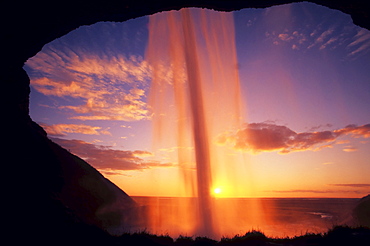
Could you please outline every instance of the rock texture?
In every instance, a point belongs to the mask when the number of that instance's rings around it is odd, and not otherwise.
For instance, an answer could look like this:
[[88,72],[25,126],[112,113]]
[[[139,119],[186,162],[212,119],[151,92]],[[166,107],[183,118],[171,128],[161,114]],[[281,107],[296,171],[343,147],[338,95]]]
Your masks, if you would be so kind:
[[[122,21],[156,12],[184,7],[205,7],[228,11],[249,7],[260,8],[280,4],[289,3],[294,1],[278,0],[262,1],[258,0],[244,1],[223,0],[219,1],[199,0],[156,1],[146,0],[127,1],[123,0],[85,1],[26,1],[15,0],[2,3],[1,28],[1,60],[0,73],[2,108],[3,142],[2,153],[2,184],[3,223],[8,230],[5,234],[14,241],[11,245],[18,245],[19,241],[30,242],[43,240],[47,242],[46,234],[53,238],[70,238],[74,235],[83,235],[81,227],[76,234],[74,230],[77,224],[83,227],[89,224],[94,227],[111,227],[121,222],[117,212],[117,208],[131,209],[134,205],[133,201],[123,192],[116,187],[85,162],[48,140],[43,129],[30,119],[28,110],[29,98],[29,79],[22,67],[25,61],[36,54],[47,43],[65,34],[82,25],[87,25],[102,21]],[[355,23],[370,30],[369,17],[369,1],[353,0],[345,1],[315,0],[311,2],[340,10],[351,15]]]

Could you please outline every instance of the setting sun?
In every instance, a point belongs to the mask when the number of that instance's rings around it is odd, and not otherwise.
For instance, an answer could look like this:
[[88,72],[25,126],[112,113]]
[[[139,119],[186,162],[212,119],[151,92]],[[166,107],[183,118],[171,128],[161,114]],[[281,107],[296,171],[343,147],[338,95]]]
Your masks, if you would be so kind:
[[222,191],[223,190],[219,187],[216,188],[212,191],[216,194],[220,194]]

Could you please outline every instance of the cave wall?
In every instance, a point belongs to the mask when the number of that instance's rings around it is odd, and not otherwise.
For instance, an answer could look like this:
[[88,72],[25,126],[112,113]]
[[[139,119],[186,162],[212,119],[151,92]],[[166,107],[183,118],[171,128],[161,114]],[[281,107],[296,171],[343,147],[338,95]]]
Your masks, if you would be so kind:
[[[3,136],[2,160],[3,188],[2,199],[7,206],[3,211],[8,219],[5,223],[16,232],[24,220],[29,221],[28,228],[36,223],[35,227],[48,228],[48,224],[55,220],[59,216],[61,220],[65,220],[62,213],[55,217],[48,214],[59,209],[49,210],[45,212],[47,208],[60,206],[49,197],[63,182],[63,178],[59,176],[58,166],[49,165],[64,165],[59,161],[53,161],[54,156],[50,153],[50,148],[45,145],[46,134],[43,129],[31,120],[29,116],[29,95],[30,91],[28,74],[22,68],[27,59],[33,56],[42,49],[44,45],[66,34],[82,25],[90,25],[100,21],[121,21],[166,10],[177,9],[184,7],[205,7],[218,10],[229,11],[245,8],[263,8],[275,5],[300,1],[278,0],[249,0],[244,1],[222,0],[179,0],[173,1],[131,0],[77,1],[41,1],[37,0],[31,1],[13,0],[2,4],[1,39],[2,43],[1,50],[0,82],[3,86],[1,93],[3,109],[2,123],[4,127]],[[365,0],[334,1],[330,0],[315,0],[311,2],[339,10],[351,15],[354,23],[370,30],[369,16],[370,10],[370,2]],[[34,235],[37,231],[26,228],[30,231],[29,235]]]

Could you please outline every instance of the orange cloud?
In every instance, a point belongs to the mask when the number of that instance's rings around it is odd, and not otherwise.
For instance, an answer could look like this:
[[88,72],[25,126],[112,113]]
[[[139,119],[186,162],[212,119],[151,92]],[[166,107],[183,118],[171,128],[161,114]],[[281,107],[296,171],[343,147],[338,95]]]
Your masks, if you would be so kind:
[[358,150],[357,148],[350,146],[345,146],[347,147],[343,148],[343,151],[346,152],[354,152]]
[[133,155],[139,157],[144,157],[153,156],[153,154],[151,152],[139,150],[135,150],[134,152],[133,150]]
[[[332,131],[325,131],[305,132],[297,133],[285,126],[278,125],[271,123],[252,123],[246,125],[245,128],[241,129],[234,133],[232,132],[227,132],[219,135],[217,142],[220,144],[229,144],[235,149],[255,153],[277,151],[283,154],[297,151],[314,150],[319,150],[323,148],[332,147],[340,135],[351,135],[355,137],[364,137],[366,138],[370,136],[370,124],[359,126],[350,125],[344,128]],[[344,151],[355,151],[356,149],[352,147],[344,148]]]
[[120,126],[120,127],[125,128],[133,128],[131,126],[121,125]]
[[338,193],[336,194],[343,193],[347,193],[362,194],[360,195],[364,194],[364,191],[356,190],[350,189],[352,190],[327,190],[329,189],[321,190],[317,190],[299,189],[293,189],[291,190],[273,190],[265,191],[265,192],[284,193],[310,193],[323,194],[334,193],[332,194]]
[[336,191],[328,190],[316,190],[300,189],[294,189],[296,190],[292,189],[294,190],[276,190],[268,191],[268,192],[285,193],[332,193]]
[[353,125],[349,125],[342,129],[341,129],[334,131],[340,134],[351,134],[355,136],[353,137],[361,137],[370,138],[370,124],[365,124],[367,125],[359,126]]
[[326,163],[322,163],[322,165],[331,165],[335,163],[333,162],[324,162]]
[[77,133],[91,135],[102,135],[100,134],[107,135],[111,135],[111,133],[107,130],[101,130],[101,127],[96,127],[83,124],[59,124],[49,125],[41,123],[41,125],[44,129],[49,135],[59,136],[63,136],[67,133]]
[[32,70],[30,74],[31,80],[31,86],[41,93],[48,96],[65,97],[70,97],[82,100],[85,103],[77,106],[73,105],[64,105],[58,108],[71,110],[78,114],[72,119],[89,120],[122,120],[129,121],[145,119],[148,113],[146,104],[143,100],[145,97],[145,89],[150,79],[150,75],[151,71],[148,63],[141,58],[136,56],[126,57],[122,55],[99,55],[79,50],[72,50],[66,47],[56,49],[52,46],[49,46],[32,58],[27,61],[26,66]]
[[104,175],[116,175],[129,176],[131,176],[127,174],[126,171],[113,169],[107,168],[103,169],[97,169],[98,171]]
[[289,35],[290,34],[283,33],[285,34],[279,34],[278,37],[280,39],[283,41],[290,41],[290,40],[294,39],[294,37]]
[[366,188],[370,187],[370,184],[328,184],[331,186],[335,186],[346,187],[361,188]]
[[348,140],[340,140],[335,143],[337,144],[347,144],[351,142]]
[[116,150],[109,147],[94,144],[90,143],[80,140],[69,140],[57,138],[51,138],[55,142],[86,161],[97,169],[102,170],[106,172],[106,174],[122,174],[122,171],[133,170],[140,170],[158,167],[171,167],[174,165],[171,163],[163,163],[149,160],[147,161],[139,157],[144,157],[151,156],[152,153],[145,151],[138,150],[134,151],[122,150]]
[[60,108],[66,108],[72,110],[79,115],[70,118],[72,119],[87,120],[119,120],[128,121],[139,120],[147,118],[148,111],[146,107],[146,103],[141,100],[144,95],[144,90],[134,89],[130,90],[128,94],[115,95],[105,98],[94,97],[87,99],[85,105],[73,106],[64,106]]

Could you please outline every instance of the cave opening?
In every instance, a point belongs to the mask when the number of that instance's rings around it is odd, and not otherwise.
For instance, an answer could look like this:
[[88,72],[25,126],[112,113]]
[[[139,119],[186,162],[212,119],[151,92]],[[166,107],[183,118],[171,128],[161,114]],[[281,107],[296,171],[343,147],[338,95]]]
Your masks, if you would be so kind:
[[[364,150],[368,147],[367,137],[369,120],[364,112],[369,99],[366,67],[369,48],[369,32],[353,25],[349,16],[314,5],[292,4],[257,10],[247,9],[235,13],[237,55],[243,58],[238,64],[241,79],[246,81],[242,89],[246,99],[248,124],[236,133],[226,132],[220,135],[218,144],[240,151],[254,154],[247,157],[249,166],[237,164],[233,169],[242,170],[232,179],[220,176],[218,186],[229,192],[228,197],[318,197],[359,197],[367,194],[366,175],[370,171],[364,165],[368,157]],[[146,16],[123,23],[98,23],[92,26],[81,28],[44,47],[42,51],[28,61],[25,68],[31,79],[32,88],[30,109],[32,119],[41,125],[57,143],[86,160],[130,195],[178,196],[178,187],[169,193],[163,188],[176,182],[177,176],[173,174],[176,161],[170,161],[176,151],[176,146],[167,146],[154,155],[151,150],[149,141],[151,134],[146,107],[150,76],[150,66],[145,62],[144,52]],[[343,172],[349,172],[354,179],[345,180],[340,172],[331,176],[332,169],[342,165]],[[352,160],[348,153],[354,154],[359,168],[348,168],[346,161]],[[148,177],[155,179],[142,190],[143,183]],[[301,173],[309,175],[305,184],[301,183]],[[230,171],[223,167],[220,172],[231,176]],[[289,176],[289,182],[282,180],[285,174]],[[164,177],[173,177],[170,181],[163,182]],[[299,163],[292,169],[290,163]],[[78,32],[84,33],[84,39],[79,36]],[[122,54],[122,46],[128,50]],[[254,177],[248,177],[253,169]],[[253,186],[254,189],[239,188]],[[132,28],[128,22],[135,22]],[[252,142],[247,136],[254,136]],[[318,154],[325,151],[325,156]],[[274,185],[273,189],[266,184]]]

